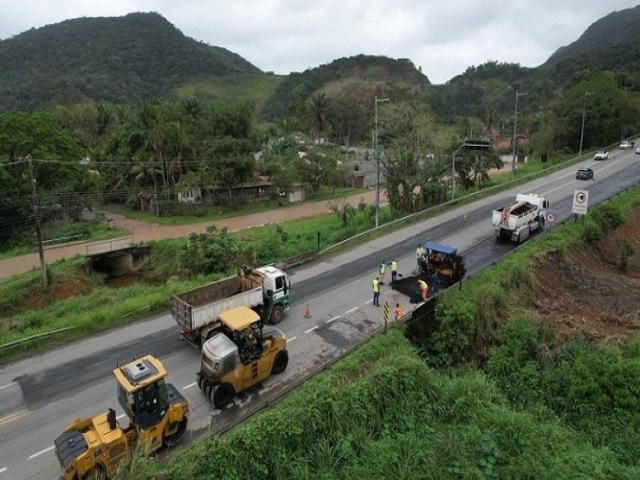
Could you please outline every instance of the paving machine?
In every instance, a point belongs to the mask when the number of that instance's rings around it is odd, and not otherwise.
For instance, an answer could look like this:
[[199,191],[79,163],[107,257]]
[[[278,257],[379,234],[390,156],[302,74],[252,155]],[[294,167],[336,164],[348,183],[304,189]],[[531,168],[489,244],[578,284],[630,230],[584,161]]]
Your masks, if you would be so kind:
[[121,407],[130,420],[129,426],[123,429],[120,425],[113,409],[94,417],[75,419],[55,440],[55,453],[61,466],[64,480],[83,480],[108,479],[115,475],[120,462],[129,458],[136,448],[144,454],[151,454],[164,446],[173,446],[181,440],[186,430],[189,410],[187,401],[173,385],[165,382],[166,371],[160,360],[148,355],[117,368],[113,371],[117,384],[117,397]]

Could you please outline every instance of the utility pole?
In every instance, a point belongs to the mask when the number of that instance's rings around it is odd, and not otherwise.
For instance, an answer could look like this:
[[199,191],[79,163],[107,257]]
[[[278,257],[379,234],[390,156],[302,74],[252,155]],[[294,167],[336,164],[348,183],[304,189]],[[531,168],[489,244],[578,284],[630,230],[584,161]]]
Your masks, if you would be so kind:
[[580,157],[582,153],[584,134],[585,121],[586,109],[586,105],[587,97],[593,94],[595,92],[591,92],[585,91],[584,94],[583,104],[582,119],[581,132],[579,148],[579,157]]
[[518,104],[518,98],[521,96],[527,95],[527,93],[516,91],[515,98],[514,124],[513,139],[513,148],[512,171],[512,179],[515,175],[516,156],[517,136],[517,126]]
[[36,234],[38,246],[41,274],[42,286],[47,289],[48,286],[48,279],[43,249],[42,240],[40,211],[36,188],[36,184],[33,172],[32,159],[30,154],[25,157],[28,162],[29,172],[32,189],[32,204],[36,225]]
[[374,98],[374,146],[376,157],[376,194],[375,217],[375,228],[379,228],[379,219],[380,197],[380,155],[378,141],[378,103],[384,102],[390,100],[387,98],[380,98],[376,95]]

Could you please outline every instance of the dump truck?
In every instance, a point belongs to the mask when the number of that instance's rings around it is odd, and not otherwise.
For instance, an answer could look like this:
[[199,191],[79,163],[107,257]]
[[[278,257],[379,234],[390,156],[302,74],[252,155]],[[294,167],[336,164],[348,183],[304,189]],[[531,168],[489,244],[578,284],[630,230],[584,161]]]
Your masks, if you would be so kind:
[[243,305],[256,311],[264,323],[278,324],[282,319],[285,311],[290,309],[289,292],[291,287],[287,274],[281,270],[272,266],[266,266],[254,269],[246,267],[241,268],[236,276],[229,277],[188,291],[171,295],[170,302],[172,316],[180,328],[180,337],[196,345],[202,344],[222,327],[219,319],[221,312]]
[[113,370],[117,385],[117,397],[120,405],[129,419],[129,426],[123,429],[117,420],[115,410],[111,409],[95,417],[77,418],[54,440],[55,454],[62,469],[62,478],[66,480],[107,479],[114,476],[120,462],[127,459],[136,448],[144,454],[149,455],[163,447],[175,446],[183,437],[186,430],[189,413],[188,403],[180,393],[172,384],[165,382],[166,371],[161,361],[149,354]]
[[455,247],[431,241],[427,241],[423,246],[425,253],[424,257],[419,261],[422,276],[429,282],[432,278],[434,273],[437,274],[439,286],[447,287],[461,280],[465,276],[466,272],[464,257],[459,255]]
[[544,225],[546,212],[545,209],[549,207],[549,202],[543,197],[536,194],[518,194],[514,202],[493,211],[492,221],[496,237],[500,239],[506,239],[515,242],[519,244],[528,238],[534,232]]
[[272,375],[281,373],[286,369],[288,362],[288,353],[286,349],[286,337],[279,329],[264,325],[259,315],[252,309],[241,306],[221,312],[219,319],[222,325],[218,333],[203,344],[201,354],[201,366],[197,376],[197,383],[201,390],[217,409],[222,409],[229,404],[236,394],[248,389],[263,381]]

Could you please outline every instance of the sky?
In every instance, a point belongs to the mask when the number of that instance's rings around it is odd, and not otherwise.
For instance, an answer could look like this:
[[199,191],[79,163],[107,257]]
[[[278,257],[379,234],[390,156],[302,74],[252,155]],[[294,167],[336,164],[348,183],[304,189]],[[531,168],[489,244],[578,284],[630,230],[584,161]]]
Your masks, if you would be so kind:
[[578,39],[591,24],[610,13],[636,6],[638,0],[316,0],[0,0],[0,39],[7,39],[29,29],[80,17],[122,16],[132,12],[158,12],[188,37],[235,52],[262,70],[282,74],[302,71],[328,63],[339,58],[362,54],[410,59],[434,84],[441,84],[462,73],[469,67],[491,61],[514,63],[527,67],[535,67],[545,62],[552,53]]

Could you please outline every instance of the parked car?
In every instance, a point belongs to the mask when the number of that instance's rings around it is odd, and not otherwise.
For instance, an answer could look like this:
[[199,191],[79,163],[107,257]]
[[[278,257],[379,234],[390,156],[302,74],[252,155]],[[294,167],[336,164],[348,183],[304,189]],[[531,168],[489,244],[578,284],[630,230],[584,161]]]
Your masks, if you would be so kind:
[[635,154],[640,154],[640,145],[639,145],[635,147]]
[[594,160],[604,160],[608,159],[608,152],[604,151],[597,151],[594,156]]
[[619,147],[621,149],[628,149],[632,148],[632,144],[628,141],[624,140],[626,141],[622,141]]
[[578,169],[576,173],[576,179],[581,180],[586,180],[593,179],[594,177],[594,173],[592,169],[587,167],[583,167]]

